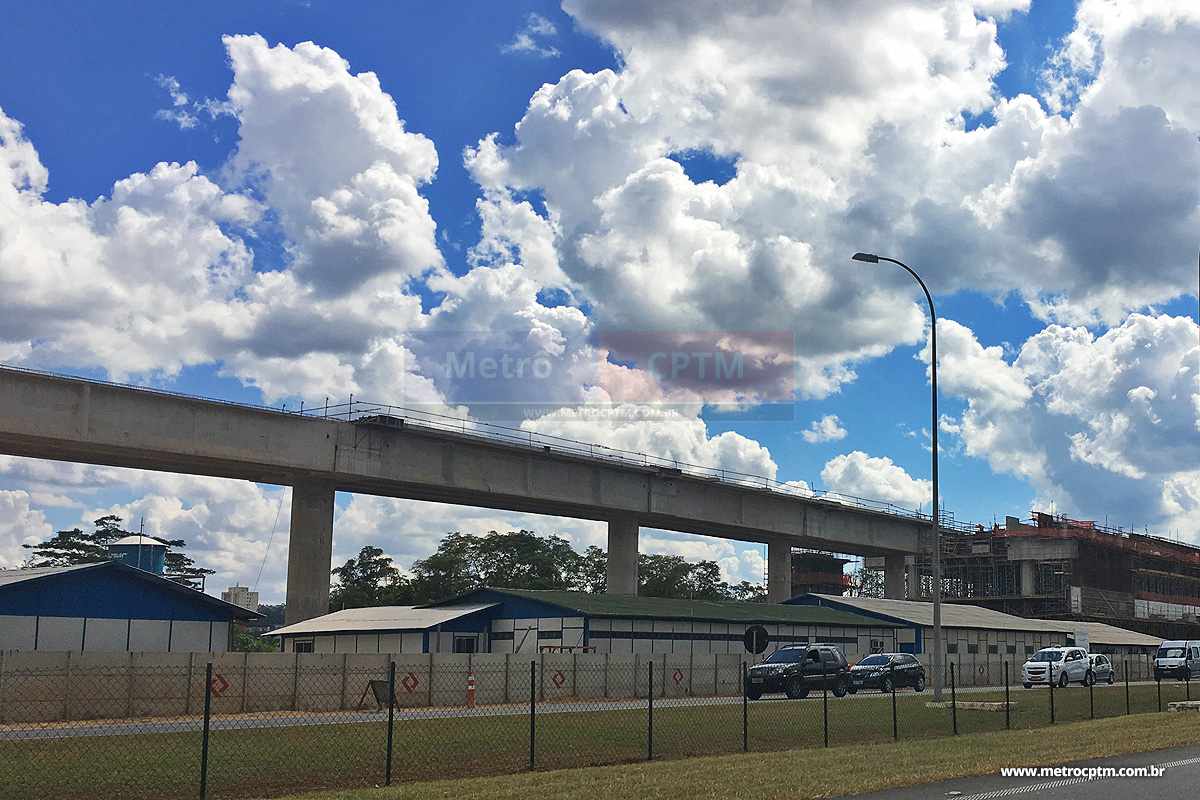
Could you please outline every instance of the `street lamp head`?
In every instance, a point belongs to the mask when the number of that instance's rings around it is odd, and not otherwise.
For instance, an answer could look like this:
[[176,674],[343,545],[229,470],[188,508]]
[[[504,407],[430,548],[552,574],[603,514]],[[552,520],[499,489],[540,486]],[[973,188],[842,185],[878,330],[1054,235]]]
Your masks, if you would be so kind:
[[852,256],[852,260],[870,263],[878,263],[880,259],[877,255],[868,253],[858,252]]

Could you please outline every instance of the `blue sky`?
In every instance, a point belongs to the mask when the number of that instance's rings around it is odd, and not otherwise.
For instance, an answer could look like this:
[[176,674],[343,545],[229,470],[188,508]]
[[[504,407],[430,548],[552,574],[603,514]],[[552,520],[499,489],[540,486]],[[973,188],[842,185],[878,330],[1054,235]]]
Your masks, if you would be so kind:
[[[902,174],[900,165],[876,178],[879,186],[901,186],[916,179],[912,199],[897,188],[870,211],[870,219],[884,219],[893,212],[887,202],[908,203],[905,219],[894,218],[882,228],[847,234],[838,220],[855,219],[850,211],[866,202],[851,188],[837,214],[818,208],[812,175],[797,167],[806,162],[829,177],[831,186],[852,187],[862,176],[850,165],[883,162],[875,150],[862,150],[856,158],[844,159],[840,148],[876,148],[856,131],[837,134],[817,145],[811,143],[806,112],[786,108],[781,114],[796,133],[794,157],[782,158],[772,149],[787,144],[785,133],[779,142],[759,141],[752,131],[737,130],[737,109],[721,111],[721,103],[738,95],[738,59],[730,55],[723,95],[712,95],[706,63],[686,64],[656,85],[656,74],[694,56],[687,26],[704,24],[691,18],[666,32],[651,11],[626,17],[586,2],[569,6],[570,14],[552,2],[401,4],[373,3],[352,4],[279,2],[270,4],[208,3],[188,7],[136,4],[25,4],[9,9],[8,23],[0,29],[0,110],[23,126],[23,134],[50,175],[41,202],[58,205],[76,198],[88,203],[113,192],[113,183],[135,173],[147,173],[158,163],[196,161],[199,173],[227,192],[255,197],[264,207],[262,215],[249,225],[221,218],[217,227],[252,250],[252,273],[290,272],[294,259],[305,258],[302,244],[291,240],[280,188],[246,179],[236,160],[249,113],[248,109],[211,117],[194,103],[225,100],[234,76],[222,35],[259,33],[269,45],[281,43],[289,48],[310,40],[349,61],[349,73],[375,72],[383,92],[393,100],[407,134],[422,134],[436,149],[438,164],[434,179],[416,182],[436,228],[436,245],[449,275],[466,277],[483,266],[495,267],[469,255],[485,236],[476,204],[484,197],[528,206],[540,219],[559,223],[558,260],[571,288],[569,293],[552,278],[540,281],[537,314],[550,314],[558,305],[576,309],[591,323],[632,327],[615,309],[622,298],[604,294],[593,281],[603,270],[595,263],[584,264],[576,247],[581,242],[629,242],[634,235],[593,214],[602,192],[588,192],[585,203],[576,203],[572,181],[559,183],[547,166],[535,163],[538,149],[552,144],[535,136],[566,136],[554,129],[544,135],[530,98],[544,85],[565,95],[569,70],[593,76],[607,69],[616,73],[625,112],[663,141],[700,143],[677,150],[665,144],[659,148],[683,167],[687,191],[697,192],[691,207],[716,202],[706,213],[727,214],[722,203],[739,203],[754,192],[753,166],[797,170],[788,177],[802,210],[810,202],[815,223],[794,238],[811,242],[822,272],[835,282],[850,281],[865,304],[847,306],[849,317],[865,308],[892,307],[897,315],[892,334],[875,333],[860,343],[866,350],[827,348],[813,358],[829,359],[854,371],[854,378],[842,377],[824,390],[802,391],[783,419],[754,420],[754,409],[729,416],[706,404],[693,418],[703,423],[709,441],[728,431],[766,447],[780,480],[801,480],[819,490],[871,484],[870,474],[854,484],[843,469],[830,472],[841,484],[831,487],[822,475],[838,457],[857,452],[870,459],[888,458],[905,472],[905,480],[927,478],[929,453],[921,428],[928,428],[928,389],[919,355],[915,294],[900,275],[883,278],[871,289],[872,277],[848,275],[868,268],[864,264],[832,263],[822,248],[832,242],[844,250],[853,241],[858,249],[894,248],[893,254],[939,253],[935,231],[938,223],[968,206],[977,210],[991,192],[952,166],[937,166],[925,177]],[[981,367],[964,367],[968,376],[983,367],[996,373],[976,386],[962,376],[943,394],[941,411],[955,423],[995,421],[996,386],[1012,379],[1012,363],[1025,342],[1059,321],[1072,327],[1087,319],[1086,330],[1097,340],[1112,332],[1125,330],[1133,313],[1148,313],[1157,319],[1190,315],[1195,303],[1194,289],[1170,276],[1121,301],[1074,266],[1021,272],[1038,257],[1069,252],[1073,231],[1053,225],[1088,225],[1085,208],[1071,221],[1049,222],[1039,230],[1039,256],[1024,255],[1021,265],[1007,265],[1001,253],[1012,245],[987,240],[998,226],[1014,225],[1006,234],[1021,239],[1015,225],[1037,228],[1037,215],[1013,206],[954,245],[977,264],[952,268],[944,263],[914,265],[929,276],[941,317],[957,322],[971,335],[951,341],[952,357],[979,358]],[[964,520],[988,522],[1006,514],[1024,515],[1036,504],[1055,501],[1077,516],[1106,515],[1104,480],[1071,482],[1071,462],[1081,470],[1100,469],[1148,482],[1145,497],[1178,479],[1190,486],[1186,465],[1112,467],[1096,463],[1105,433],[1089,426],[1087,410],[1067,424],[1049,397],[1058,393],[1049,375],[1036,379],[1027,370],[1025,379],[1041,409],[1035,425],[1019,445],[1002,446],[983,434],[944,435],[941,478],[942,502]],[[1074,3],[1034,1],[1028,11],[1014,11],[997,19],[996,41],[1008,65],[985,78],[987,100],[982,101],[975,61],[986,59],[976,49],[969,60],[956,61],[951,49],[932,57],[926,75],[942,70],[962,86],[961,92],[929,116],[945,116],[943,136],[952,137],[960,114],[967,132],[980,133],[1015,125],[1012,116],[999,121],[995,101],[1024,94],[1036,98],[1041,114],[1025,136],[1027,154],[1045,153],[1019,169],[1020,156],[1001,155],[1002,146],[994,146],[1001,168],[967,152],[963,160],[979,159],[979,170],[1022,176],[1030,163],[1059,175],[1068,148],[1053,143],[1064,134],[1056,125],[1074,119],[1076,97],[1059,106],[1046,81],[1046,71],[1063,46],[1064,38],[1076,28],[1107,43],[1109,52],[1119,53],[1123,32],[1099,22],[1077,23]],[[0,489],[27,494],[20,524],[73,525],[85,514],[96,509],[121,507],[126,513],[144,513],[154,505],[148,498],[173,499],[185,513],[201,502],[178,487],[137,487],[109,477],[84,491],[77,483],[58,493],[54,479],[31,479],[14,468],[9,475],[0,474]],[[262,366],[247,366],[245,345],[185,359],[179,364],[127,371],[132,380],[157,383],[181,391],[252,402],[318,399],[329,385],[279,382],[284,388],[264,396]],[[12,341],[31,341],[31,350],[9,360],[92,376],[114,375],[113,356],[71,350],[71,358],[42,356],[58,334],[31,328]],[[434,280],[417,270],[405,273],[404,291],[419,298],[425,315],[449,302],[447,292],[467,291],[461,285]],[[509,178],[484,186],[488,179],[464,160],[464,150],[477,147],[493,131]],[[873,132],[893,129],[913,138],[905,152],[920,152],[919,125],[900,108],[880,110]],[[664,317],[667,328],[679,318],[715,331],[731,319],[731,311],[716,312],[715,298],[698,301],[692,316]],[[920,198],[922,181],[932,186],[943,179],[957,186],[974,185],[962,198],[949,197],[937,216],[922,217],[940,198]],[[1191,511],[1166,512],[1149,501],[1130,516],[1153,527],[1178,525]],[[834,414],[845,436],[826,441],[807,441],[803,434],[811,423]],[[430,536],[438,525],[517,524],[517,517],[461,519],[436,514],[424,523]],[[703,32],[709,41],[735,54],[741,20]],[[1097,118],[1117,120],[1127,100],[1107,106],[1103,90],[1082,101]],[[1123,75],[1099,72],[1094,64],[1090,72],[1081,68],[1069,74],[1084,85],[1122,86]],[[1045,469],[1030,469],[1043,455],[1025,448],[1051,428],[1063,452],[1045,456]],[[1172,112],[1169,99],[1146,96],[1146,107],[1162,107],[1177,133],[1192,124],[1185,111]],[[632,141],[613,161],[638,165],[653,146]],[[419,524],[409,511],[364,530],[363,538],[402,524]],[[739,236],[759,247],[774,233],[763,233],[748,220],[740,220]],[[196,125],[184,128],[158,113],[177,107],[196,113]],[[811,102],[812,118],[829,113],[828,131],[843,122],[818,99],[804,98],[800,108]],[[1110,267],[1102,280],[1120,288],[1122,270],[1141,271],[1127,259]],[[656,108],[654,99],[672,92],[683,92],[674,103],[683,109],[693,99],[696,113],[675,116],[671,100]],[[529,32],[535,45],[553,53],[506,48],[521,31]],[[171,76],[188,99],[175,107],[162,76]],[[223,571],[244,580],[236,554],[223,553]],[[796,24],[803,33],[831,21],[788,18],[779,27]],[[269,487],[259,487],[264,508],[274,509],[280,496]],[[231,303],[243,301],[254,293],[249,280],[227,299]],[[582,93],[571,95],[570,112],[585,120]],[[581,160],[599,135],[570,144]],[[739,556],[736,551],[711,554],[729,559],[724,565],[734,575]],[[1071,311],[1045,311],[1038,303],[1068,302]],[[578,544],[594,540],[595,533],[568,531]],[[821,339],[820,330],[797,328],[796,337]],[[258,529],[238,534],[259,544],[266,535]],[[457,398],[451,390],[438,386],[447,403],[481,398]],[[797,62],[795,86],[805,86],[805,65]],[[642,253],[653,253],[656,246],[675,247],[678,242],[656,245],[647,238]],[[879,291],[888,292],[884,306],[870,305]],[[742,558],[743,575],[753,575],[755,564]],[[41,505],[31,499],[37,494],[59,498]],[[398,558],[407,562],[415,552],[397,548]],[[364,518],[348,512],[339,527]],[[977,10],[972,22],[983,26],[986,12]],[[646,441],[645,436],[624,431],[633,443]],[[732,154],[716,158],[711,152],[723,146]],[[846,71],[871,68],[871,63],[846,66]],[[1111,57],[1104,66],[1115,71],[1120,61]],[[543,521],[539,527],[546,531],[561,521]],[[711,193],[701,187],[710,179],[717,188]],[[890,95],[880,94],[876,102],[885,107]],[[636,364],[612,354],[612,363]],[[959,47],[951,30],[947,47]],[[918,491],[907,482],[897,492]],[[750,96],[759,87],[746,78]],[[929,157],[922,163],[937,164],[934,149]],[[830,68],[830,83],[843,74]],[[353,373],[361,385],[361,361]],[[1087,433],[1083,445],[1070,436]],[[1160,401],[1167,395],[1155,386],[1154,394]],[[718,121],[705,128],[706,113]],[[702,88],[689,95],[689,81]],[[700,290],[693,289],[681,296],[698,297]],[[882,462],[870,461],[866,466],[883,469]],[[743,459],[730,468],[757,463]],[[352,498],[339,499],[344,512]],[[324,153],[310,153],[311,159],[325,159]],[[763,40],[762,51],[768,51],[773,43]],[[620,174],[608,188],[620,187]],[[555,29],[538,28],[539,19]],[[358,544],[358,537],[347,537],[348,544]],[[733,196],[733,178],[741,195]],[[684,544],[677,551],[693,554]],[[720,224],[733,228],[727,216]],[[1068,440],[1076,445],[1067,455]]]

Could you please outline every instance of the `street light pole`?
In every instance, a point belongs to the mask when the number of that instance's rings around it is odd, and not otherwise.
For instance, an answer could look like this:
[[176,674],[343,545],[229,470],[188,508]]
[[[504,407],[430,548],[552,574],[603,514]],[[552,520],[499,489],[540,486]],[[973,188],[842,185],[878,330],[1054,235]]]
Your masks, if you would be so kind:
[[931,461],[932,487],[931,527],[933,534],[932,570],[933,592],[933,654],[931,665],[933,676],[933,701],[941,701],[944,677],[944,657],[943,634],[941,622],[941,598],[942,592],[939,515],[938,448],[938,413],[936,315],[933,299],[924,282],[916,272],[899,260],[873,254],[859,252],[852,255],[852,260],[869,263],[884,261],[900,266],[916,280],[925,294],[929,309],[931,324],[931,433],[932,455]]

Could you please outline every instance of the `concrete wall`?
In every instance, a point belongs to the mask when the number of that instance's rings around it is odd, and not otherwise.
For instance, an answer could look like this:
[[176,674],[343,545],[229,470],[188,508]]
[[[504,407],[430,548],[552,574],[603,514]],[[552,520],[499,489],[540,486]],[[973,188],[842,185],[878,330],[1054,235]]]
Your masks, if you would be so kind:
[[396,699],[401,707],[449,707],[466,705],[468,675],[475,675],[477,704],[528,703],[531,684],[539,702],[591,699],[644,697],[652,670],[656,696],[704,696],[740,694],[741,655],[540,654],[532,658],[514,654],[156,653],[61,653],[0,651],[0,724],[96,719],[188,716],[203,709],[206,663],[213,663],[212,712],[218,714],[299,711],[328,711],[376,708],[369,681],[387,679],[389,659],[396,663]]
[[229,638],[229,623],[208,621],[125,619],[0,615],[0,650],[60,652],[64,651],[91,652],[222,652],[227,649]]
[[[1010,686],[1019,687],[1021,683],[1021,668],[1027,658],[1023,655],[956,654],[946,656],[945,671],[945,686],[949,688],[949,665],[954,663],[956,684],[960,687],[983,687],[1004,685],[1004,661],[1008,662]],[[1114,654],[1109,656],[1116,668],[1118,680],[1123,680],[1127,663],[1131,681],[1153,680],[1153,656],[1148,654]],[[930,654],[922,654],[917,656],[929,671],[930,667]]]
[[[192,716],[203,709],[205,668],[211,660],[214,674],[213,714],[226,714],[375,709],[370,680],[387,680],[389,659],[396,663],[396,700],[401,707],[453,707],[466,705],[468,674],[476,678],[476,702],[481,705],[529,703],[531,685],[539,703],[644,697],[653,672],[654,693],[660,697],[739,696],[742,664],[759,660],[738,654],[663,653],[659,654],[541,654],[531,657],[516,654],[152,653],[65,653],[0,651],[0,724],[76,720]],[[962,654],[947,657],[955,666],[957,686],[994,686],[1003,683],[1003,658]],[[1131,681],[1152,678],[1152,656],[1118,655],[1112,658],[1122,679],[1128,662]],[[1011,683],[1016,686],[1023,657],[1008,658]],[[928,668],[928,653],[919,656]]]

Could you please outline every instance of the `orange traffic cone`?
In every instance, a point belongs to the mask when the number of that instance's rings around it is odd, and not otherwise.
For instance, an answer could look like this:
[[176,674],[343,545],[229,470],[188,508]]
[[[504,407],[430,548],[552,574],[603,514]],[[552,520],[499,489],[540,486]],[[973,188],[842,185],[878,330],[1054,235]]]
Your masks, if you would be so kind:
[[476,704],[476,682],[473,672],[469,672],[467,680],[467,708],[474,708]]

